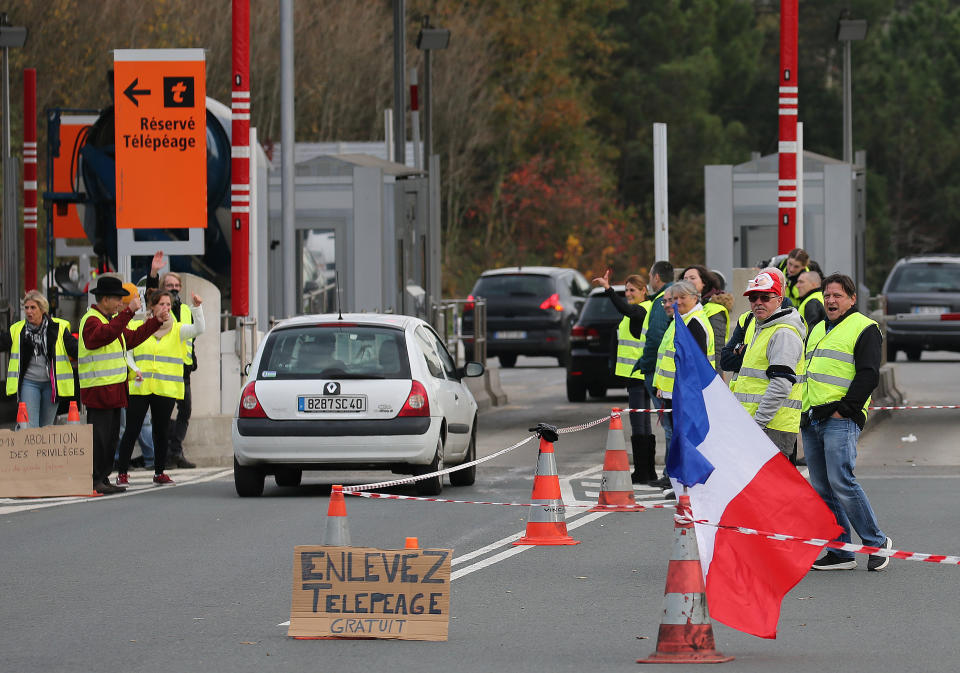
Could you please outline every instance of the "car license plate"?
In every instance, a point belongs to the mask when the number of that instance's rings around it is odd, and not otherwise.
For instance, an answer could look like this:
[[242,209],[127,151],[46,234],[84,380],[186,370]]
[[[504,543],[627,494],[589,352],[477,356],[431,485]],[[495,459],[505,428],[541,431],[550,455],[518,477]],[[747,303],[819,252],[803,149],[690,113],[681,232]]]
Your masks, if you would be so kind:
[[912,313],[917,314],[940,314],[949,312],[949,307],[943,306],[912,306]]
[[303,412],[361,412],[366,411],[367,399],[365,395],[326,395],[322,396],[298,396],[298,411]]
[[494,338],[500,340],[514,340],[527,338],[527,331],[518,331],[494,331]]

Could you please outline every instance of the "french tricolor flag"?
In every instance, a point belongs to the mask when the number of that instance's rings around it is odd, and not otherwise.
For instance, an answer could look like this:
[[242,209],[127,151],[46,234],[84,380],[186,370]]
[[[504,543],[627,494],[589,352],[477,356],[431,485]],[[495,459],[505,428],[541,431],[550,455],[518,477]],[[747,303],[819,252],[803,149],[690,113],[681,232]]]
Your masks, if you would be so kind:
[[[743,408],[707,360],[682,320],[675,320],[676,374],[673,396],[673,433],[667,467],[677,493],[686,485],[694,518],[726,526],[743,527],[801,537],[827,540],[836,538],[842,531],[828,507]],[[779,541],[704,524],[695,525],[709,611],[713,618],[731,627],[763,638],[775,638],[782,599],[806,574],[823,547],[792,541]]]

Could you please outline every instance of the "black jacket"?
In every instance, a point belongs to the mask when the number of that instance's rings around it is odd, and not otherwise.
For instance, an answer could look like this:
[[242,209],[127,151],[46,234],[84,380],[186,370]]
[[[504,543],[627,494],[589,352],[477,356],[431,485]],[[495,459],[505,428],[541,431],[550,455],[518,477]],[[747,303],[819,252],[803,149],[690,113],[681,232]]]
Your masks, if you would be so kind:
[[[882,335],[878,326],[872,325],[863,330],[858,338],[853,351],[856,373],[845,395],[838,401],[811,408],[801,421],[805,424],[810,420],[821,420],[829,417],[835,412],[854,421],[862,429],[867,419],[862,408],[878,384],[882,352]],[[854,307],[835,321],[825,319],[827,331],[858,310]]]

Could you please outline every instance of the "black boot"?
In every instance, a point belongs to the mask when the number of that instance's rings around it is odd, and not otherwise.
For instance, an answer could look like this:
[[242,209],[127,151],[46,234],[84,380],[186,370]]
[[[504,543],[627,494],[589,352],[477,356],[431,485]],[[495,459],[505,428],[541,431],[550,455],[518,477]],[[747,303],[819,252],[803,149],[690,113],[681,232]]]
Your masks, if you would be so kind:
[[657,479],[656,464],[656,435],[650,434],[644,436],[646,446],[646,450],[647,482]]
[[645,453],[645,436],[641,435],[631,435],[631,440],[634,470],[631,475],[631,479],[632,483],[645,483],[648,481],[647,470],[647,465]]

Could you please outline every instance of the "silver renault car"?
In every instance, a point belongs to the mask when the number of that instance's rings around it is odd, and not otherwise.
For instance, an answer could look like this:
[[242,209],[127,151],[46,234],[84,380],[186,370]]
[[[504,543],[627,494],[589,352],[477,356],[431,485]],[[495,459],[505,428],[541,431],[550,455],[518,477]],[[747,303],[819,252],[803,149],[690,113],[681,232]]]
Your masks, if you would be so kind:
[[[250,380],[242,391],[232,430],[236,492],[243,497],[262,495],[266,475],[273,475],[278,486],[298,486],[304,470],[388,470],[408,474],[424,474],[476,459],[477,405],[463,378],[482,375],[484,365],[472,361],[458,368],[435,329],[419,318],[396,314],[303,315],[277,324],[264,338],[252,363]],[[456,486],[474,484],[476,466],[450,473],[450,483]],[[416,482],[420,494],[437,495],[442,489],[441,476]]]

